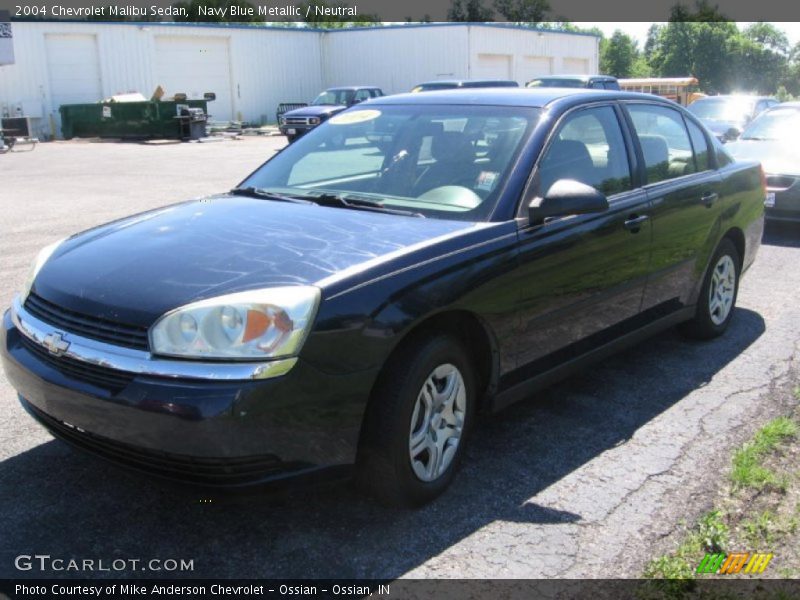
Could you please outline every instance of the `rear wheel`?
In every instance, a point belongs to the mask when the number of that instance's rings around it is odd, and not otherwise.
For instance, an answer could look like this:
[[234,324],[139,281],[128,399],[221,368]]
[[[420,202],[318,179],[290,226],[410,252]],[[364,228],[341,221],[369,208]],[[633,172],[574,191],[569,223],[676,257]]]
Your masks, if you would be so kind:
[[433,335],[416,340],[394,356],[376,386],[366,417],[359,450],[358,477],[362,489],[386,505],[408,507],[419,506],[433,500],[447,488],[454,476],[462,456],[473,418],[476,400],[476,385],[470,358],[459,342],[447,335]]
[[689,321],[681,326],[682,332],[688,336],[697,339],[710,339],[721,335],[728,327],[733,315],[738,292],[740,269],[741,261],[738,250],[730,239],[724,238],[718,247],[711,261],[711,266],[703,283],[697,305],[695,316]]

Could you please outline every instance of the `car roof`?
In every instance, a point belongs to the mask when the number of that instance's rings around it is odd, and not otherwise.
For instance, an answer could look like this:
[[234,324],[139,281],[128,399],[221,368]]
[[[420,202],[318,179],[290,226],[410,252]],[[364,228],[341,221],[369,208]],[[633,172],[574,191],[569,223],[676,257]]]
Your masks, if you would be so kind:
[[420,83],[418,86],[443,84],[450,85],[458,85],[468,83],[516,83],[515,81],[506,79],[451,79],[449,80],[433,80]]
[[605,75],[566,74],[565,74],[563,75],[547,75],[535,77],[531,81],[542,80],[573,80],[587,82],[591,80],[613,81],[617,81],[616,77]]
[[324,91],[346,91],[350,90],[371,89],[381,89],[377,86],[372,86],[366,85],[368,86],[345,86],[329,87]]
[[754,101],[764,99],[774,99],[773,97],[769,96],[748,95],[734,94],[730,94],[726,95],[720,95],[706,96],[698,99],[694,102],[699,102],[703,100],[728,100],[726,99],[735,100],[741,100]]
[[596,90],[581,88],[557,88],[466,88],[430,91],[424,94],[408,93],[386,96],[370,101],[370,105],[405,105],[409,104],[472,105],[534,107],[544,107],[558,100],[573,98],[576,103],[617,99],[644,100],[676,107],[675,103],[655,95],[649,94],[608,90]]

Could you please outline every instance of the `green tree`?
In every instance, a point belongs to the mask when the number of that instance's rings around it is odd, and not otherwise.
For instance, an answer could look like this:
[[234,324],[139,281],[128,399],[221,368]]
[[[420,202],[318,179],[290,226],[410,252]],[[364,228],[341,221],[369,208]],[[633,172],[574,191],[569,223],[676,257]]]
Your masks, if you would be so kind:
[[542,22],[549,11],[551,7],[548,0],[494,0],[494,5],[498,12],[502,15],[510,22],[525,24],[537,24]]
[[448,20],[462,22],[488,22],[493,21],[494,14],[491,8],[485,6],[481,0],[452,0],[452,4],[448,12]]
[[749,39],[759,44],[766,49],[779,54],[786,55],[789,53],[789,42],[785,33],[769,23],[761,22],[754,23],[744,29],[743,34]]
[[796,96],[800,96],[800,41],[792,49],[789,54],[788,62],[783,82],[783,86],[789,95]]
[[603,74],[611,75],[620,78],[626,78],[631,77],[634,67],[639,57],[639,52],[635,40],[620,30],[615,30],[611,38],[601,42],[600,69]]
[[644,57],[649,64],[652,58],[659,50],[659,40],[662,28],[662,26],[657,24],[653,24],[649,27],[643,51]]

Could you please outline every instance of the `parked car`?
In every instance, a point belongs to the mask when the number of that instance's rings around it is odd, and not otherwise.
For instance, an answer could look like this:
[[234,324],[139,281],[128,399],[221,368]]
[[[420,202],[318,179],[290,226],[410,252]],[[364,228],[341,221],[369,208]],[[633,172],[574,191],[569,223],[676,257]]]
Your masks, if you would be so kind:
[[279,128],[282,134],[286,136],[290,143],[325,121],[349,107],[373,98],[380,97],[384,95],[380,88],[367,86],[331,87],[320,94],[307,106],[288,111],[279,116]]
[[536,78],[526,83],[526,87],[531,88],[548,88],[553,87],[603,89],[619,91],[620,87],[617,78],[611,76],[601,75],[555,75]]
[[739,140],[728,144],[725,148],[736,158],[742,160],[760,160],[766,173],[767,195],[765,202],[767,220],[800,222],[800,144],[800,102],[779,104],[756,117],[744,130]]
[[718,95],[701,98],[691,103],[688,107],[689,111],[699,118],[714,135],[722,142],[732,141],[738,138],[744,128],[758,115],[765,110],[779,103],[776,99],[768,97],[737,95]]
[[411,91],[412,93],[463,88],[494,88],[499,87],[503,88],[512,87],[520,87],[516,81],[508,80],[436,80],[422,83],[414,87]]
[[[338,114],[266,162],[230,192],[150,211],[86,231],[43,249],[2,323],[0,349],[6,373],[27,411],[59,438],[121,464],[181,481],[238,486],[355,467],[360,486],[386,503],[415,506],[434,499],[452,482],[479,411],[495,411],[619,348],[676,324],[697,338],[722,335],[732,321],[740,275],[753,263],[762,235],[765,188],[758,163],[733,161],[692,115],[673,103],[651,96],[618,92],[486,89],[467,95],[454,91],[386,96]],[[348,143],[328,145],[343,135]]]

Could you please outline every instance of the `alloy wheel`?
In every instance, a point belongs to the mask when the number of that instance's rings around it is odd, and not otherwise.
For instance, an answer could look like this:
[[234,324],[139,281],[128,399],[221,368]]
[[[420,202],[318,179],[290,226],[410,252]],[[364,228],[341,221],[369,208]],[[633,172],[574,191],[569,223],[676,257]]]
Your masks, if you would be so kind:
[[434,481],[447,471],[455,456],[462,436],[466,412],[466,391],[462,373],[453,365],[448,363],[436,367],[426,380],[418,393],[412,416],[409,437],[409,456],[412,468],[418,479],[427,482]]
[[725,322],[732,308],[735,294],[736,274],[736,269],[733,260],[728,254],[722,255],[714,268],[709,289],[709,314],[713,323],[718,326]]

